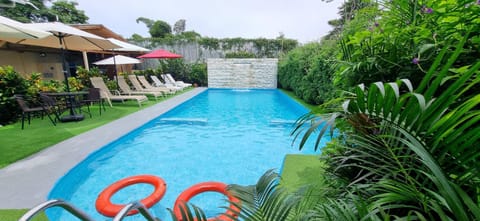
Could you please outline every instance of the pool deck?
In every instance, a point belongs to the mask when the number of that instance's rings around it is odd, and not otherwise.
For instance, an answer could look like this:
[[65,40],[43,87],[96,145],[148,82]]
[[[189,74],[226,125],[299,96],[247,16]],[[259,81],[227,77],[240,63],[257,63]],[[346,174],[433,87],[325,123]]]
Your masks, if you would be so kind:
[[59,143],[23,160],[19,161],[0,170],[0,209],[18,209],[31,208],[47,200],[48,194],[58,180],[72,168],[93,152],[119,138],[129,132],[143,125],[158,116],[204,91],[207,88],[194,88],[194,89],[161,102],[150,107],[134,113],[122,118]]

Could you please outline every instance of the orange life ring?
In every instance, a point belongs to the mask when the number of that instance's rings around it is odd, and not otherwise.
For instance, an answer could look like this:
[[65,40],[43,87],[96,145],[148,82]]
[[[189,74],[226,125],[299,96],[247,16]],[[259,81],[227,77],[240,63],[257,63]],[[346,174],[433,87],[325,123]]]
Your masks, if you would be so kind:
[[[113,217],[117,215],[120,210],[124,208],[125,205],[119,204],[113,204],[111,201],[111,197],[122,188],[135,184],[141,183],[145,183],[150,184],[154,186],[154,191],[151,195],[139,201],[148,208],[149,208],[159,201],[164,195],[166,191],[166,185],[165,181],[161,178],[156,176],[150,175],[138,175],[125,178],[114,183],[102,191],[97,198],[95,205],[97,211],[102,214],[109,217]],[[138,210],[133,210],[128,213],[128,215],[132,215],[138,213]]]
[[[183,192],[179,195],[175,202],[174,209],[174,214],[178,220],[182,221],[181,208],[185,208],[185,205],[191,198],[200,193],[210,191],[222,193],[228,197],[229,201],[237,203],[241,202],[237,198],[230,194],[227,190],[227,185],[223,183],[219,182],[203,182],[194,185],[190,187]],[[209,221],[220,220],[225,221],[229,221],[233,220],[229,217],[235,217],[236,215],[234,211],[238,211],[238,208],[234,204],[230,204],[229,209],[225,213],[215,217],[207,219]]]

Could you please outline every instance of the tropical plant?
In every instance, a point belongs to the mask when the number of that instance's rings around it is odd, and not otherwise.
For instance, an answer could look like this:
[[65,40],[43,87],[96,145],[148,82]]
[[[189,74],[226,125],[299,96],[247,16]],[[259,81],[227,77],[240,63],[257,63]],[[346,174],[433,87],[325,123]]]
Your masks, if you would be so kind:
[[28,82],[17,73],[12,66],[0,66],[0,109],[2,110],[0,113],[0,124],[3,125],[14,121],[20,112],[18,105],[12,95],[19,94],[26,94],[28,87]]
[[[449,45],[443,48],[416,89],[409,80],[404,79],[389,83],[376,82],[367,87],[359,84],[343,105],[343,111],[333,114],[328,118],[322,118],[318,115],[310,114],[301,119],[293,133],[297,138],[302,137],[299,148],[304,148],[306,140],[315,134],[317,141],[315,146],[317,150],[319,140],[334,122],[340,120],[350,125],[350,129],[343,131],[343,136],[322,155],[329,166],[328,173],[345,183],[336,186],[344,190],[336,195],[336,200],[347,193],[355,193],[358,202],[366,203],[369,213],[366,218],[372,218],[411,220],[480,220],[479,196],[480,172],[480,141],[479,112],[480,95],[473,93],[480,82],[478,75],[480,67],[480,61],[462,68],[461,74],[451,73],[452,67],[463,51],[463,47],[468,37],[468,33],[451,53]],[[316,212],[323,213],[324,207],[320,207]],[[350,210],[352,203],[343,209]]]

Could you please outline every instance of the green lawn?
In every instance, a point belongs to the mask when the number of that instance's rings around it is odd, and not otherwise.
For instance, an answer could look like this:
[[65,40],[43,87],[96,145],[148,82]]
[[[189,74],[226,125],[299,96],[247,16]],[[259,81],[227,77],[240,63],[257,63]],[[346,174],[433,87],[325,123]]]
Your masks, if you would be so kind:
[[[16,221],[24,215],[28,210],[29,209],[20,209],[16,210],[12,209],[7,209],[9,210],[0,210],[0,220],[5,221]],[[44,213],[42,213],[37,215],[30,221],[48,221],[48,219]]]
[[284,160],[283,167],[281,174],[282,180],[281,184],[286,187],[288,191],[294,191],[301,187],[305,185],[322,185],[323,183],[324,164],[319,159],[318,155],[289,154],[287,154]]
[[100,126],[137,111],[153,105],[165,99],[160,99],[156,102],[152,97],[148,102],[144,102],[140,108],[136,101],[128,101],[124,103],[113,103],[113,107],[106,106],[106,111],[102,111],[102,115],[99,114],[98,105],[94,105],[90,107],[92,115],[91,119],[87,113],[84,120],[79,122],[57,123],[57,126],[54,126],[47,117],[41,118],[33,118],[30,125],[26,122],[24,130],[21,129],[21,121],[13,124],[0,127],[0,138],[1,142],[0,149],[2,156],[0,159],[0,169],[12,163],[29,156],[57,143],[87,131]]

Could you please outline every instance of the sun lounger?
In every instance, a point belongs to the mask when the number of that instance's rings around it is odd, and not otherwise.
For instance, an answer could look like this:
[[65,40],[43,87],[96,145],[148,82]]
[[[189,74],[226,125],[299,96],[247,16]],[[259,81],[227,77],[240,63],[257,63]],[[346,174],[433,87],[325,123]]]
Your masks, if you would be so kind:
[[150,88],[146,87],[144,86],[146,85],[142,85],[137,78],[137,76],[133,75],[128,75],[128,78],[134,87],[136,91],[150,91],[161,92],[165,94],[173,94],[170,90],[166,88],[154,87],[150,85],[149,84]]
[[144,87],[148,89],[152,89],[152,90],[160,88],[162,90],[163,90],[167,89],[169,94],[173,94],[177,91],[176,90],[172,88],[162,87],[157,87],[150,84],[144,76],[139,75],[137,77],[139,81]]
[[192,86],[192,84],[183,82],[184,81],[177,81],[172,77],[173,76],[169,73],[162,75],[162,77],[167,83],[167,81],[172,84],[176,86],[181,87],[183,88]]
[[148,91],[137,91],[131,90],[124,77],[122,76],[117,76],[118,80],[118,85],[120,89],[123,93],[121,94],[132,95],[150,95],[154,96],[155,99],[158,100],[157,97],[162,96],[163,94],[162,92]]
[[141,103],[146,101],[149,99],[144,95],[128,95],[112,94],[101,77],[91,77],[90,79],[93,86],[93,87],[101,89],[100,90],[102,99],[106,99],[110,106],[112,106],[111,100],[112,101],[118,101],[131,100],[135,100],[137,101],[139,106],[141,106]]
[[184,89],[181,87],[179,87],[169,83],[165,83],[161,82],[159,78],[158,77],[154,75],[150,75],[150,77],[154,83],[154,86],[159,87],[165,87],[172,90],[179,91]]

